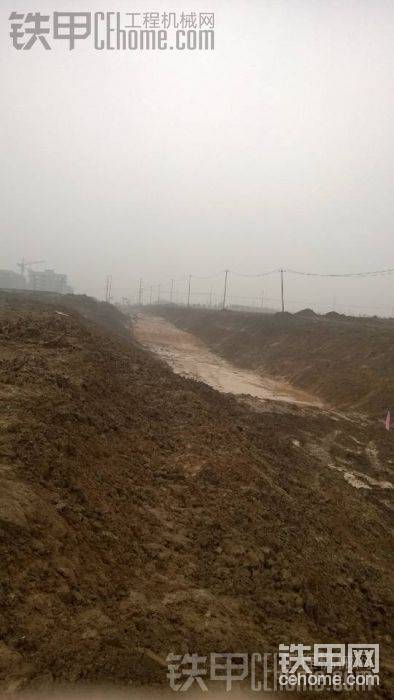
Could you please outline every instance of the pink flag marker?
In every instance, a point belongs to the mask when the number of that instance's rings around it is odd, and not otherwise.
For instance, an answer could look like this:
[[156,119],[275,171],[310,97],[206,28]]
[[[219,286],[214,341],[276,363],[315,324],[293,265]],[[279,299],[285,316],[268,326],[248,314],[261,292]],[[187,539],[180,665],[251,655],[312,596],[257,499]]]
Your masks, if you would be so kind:
[[385,427],[389,432],[391,425],[391,417],[390,412],[388,409],[387,415],[385,421]]

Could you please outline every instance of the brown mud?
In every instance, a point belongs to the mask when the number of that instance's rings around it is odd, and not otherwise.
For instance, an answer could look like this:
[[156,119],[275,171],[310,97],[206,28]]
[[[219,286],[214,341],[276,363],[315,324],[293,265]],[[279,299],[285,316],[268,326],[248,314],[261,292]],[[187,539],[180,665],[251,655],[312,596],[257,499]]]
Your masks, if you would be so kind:
[[151,311],[200,339],[213,351],[239,367],[256,371],[265,376],[284,379],[294,386],[318,397],[321,401],[343,409],[356,410],[381,419],[391,407],[394,416],[394,319],[364,318],[347,317],[333,312],[321,317],[310,311],[300,312],[296,314],[282,313],[270,314],[215,311],[166,306],[161,306]]
[[138,313],[133,329],[135,337],[146,347],[163,359],[177,374],[203,382],[222,393],[231,393],[235,395],[246,395],[263,400],[268,399],[306,405],[321,405],[319,401],[306,393],[292,387],[286,382],[260,375],[257,373],[236,367],[208,349],[208,347],[191,334],[177,328],[162,318]]
[[[202,383],[179,376],[133,340],[124,317],[113,307],[82,297],[0,293],[1,382],[0,495],[0,677],[3,690],[27,691],[81,684],[146,685],[167,684],[164,659],[168,653],[255,652],[275,651],[280,643],[368,642],[381,644],[381,688],[368,696],[388,698],[393,676],[390,668],[392,583],[391,549],[392,491],[381,484],[391,479],[393,436],[376,423],[322,412],[317,408],[273,401],[251,406]],[[355,471],[369,488],[355,488],[345,476]]]

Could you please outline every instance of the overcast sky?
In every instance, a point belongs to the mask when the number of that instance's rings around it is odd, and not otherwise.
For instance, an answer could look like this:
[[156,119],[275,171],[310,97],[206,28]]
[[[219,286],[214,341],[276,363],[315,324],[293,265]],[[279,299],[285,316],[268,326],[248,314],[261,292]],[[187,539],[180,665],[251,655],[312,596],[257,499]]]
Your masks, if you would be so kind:
[[[129,2],[50,0],[12,2],[2,2],[1,77],[1,268],[15,268],[16,261],[46,259],[47,266],[68,274],[75,289],[103,297],[106,274],[112,274],[115,299],[133,294],[141,276],[148,286],[190,274],[211,275],[227,268],[249,274],[282,267],[317,272],[354,272],[394,267],[394,1],[386,0],[212,0],[207,4]],[[46,52],[38,43],[30,51],[17,51],[11,46],[9,16],[11,10],[162,11],[215,11],[215,51],[95,51],[91,39],[80,41],[71,53],[64,41],[51,42],[54,50]],[[394,277],[348,281],[285,277],[289,308],[335,304],[339,311],[373,306],[389,313],[394,306]],[[279,296],[279,279],[277,275],[261,280],[230,278],[230,297],[258,297],[263,290],[274,307]],[[193,283],[194,292],[209,293],[210,280]],[[222,289],[223,274],[211,283],[214,293]]]

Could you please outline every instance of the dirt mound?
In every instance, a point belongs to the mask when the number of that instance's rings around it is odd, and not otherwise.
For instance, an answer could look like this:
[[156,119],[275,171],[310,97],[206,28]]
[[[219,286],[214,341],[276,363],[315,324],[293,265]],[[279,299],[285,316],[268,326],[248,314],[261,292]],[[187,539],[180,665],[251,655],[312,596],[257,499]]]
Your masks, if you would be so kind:
[[323,316],[304,314],[266,316],[258,314],[244,314],[190,309],[159,307],[153,312],[160,314],[180,327],[193,333],[202,339],[219,354],[243,367],[258,370],[269,375],[286,379],[296,386],[306,390],[336,407],[360,410],[381,419],[390,408],[394,412],[394,321],[390,320],[343,317],[335,314]]
[[325,318],[330,319],[346,319],[346,316],[337,312],[333,311],[331,311],[324,314]]
[[306,318],[315,318],[318,316],[317,315],[313,310],[309,308],[305,308],[295,313],[294,315]]
[[53,313],[54,309],[61,315],[65,313],[69,315],[74,312],[77,316],[99,325],[103,329],[124,337],[130,337],[125,317],[116,307],[105,302],[100,302],[88,296],[71,294],[61,295],[49,292],[38,292],[24,291],[18,292],[8,291],[0,293],[0,310],[4,310],[9,312],[10,308],[19,309],[33,314],[38,311],[46,311]]
[[0,508],[0,676],[4,688],[13,689],[79,682],[140,683],[166,682],[164,659],[168,653],[224,651],[264,652],[283,642],[380,641],[384,668],[390,631],[388,611],[390,600],[388,512],[372,491],[357,491],[301,447],[309,435],[329,432],[335,423],[329,418],[260,414],[198,383],[178,377],[124,335],[126,321],[117,311],[83,298],[64,299],[2,294],[0,314],[1,361]]

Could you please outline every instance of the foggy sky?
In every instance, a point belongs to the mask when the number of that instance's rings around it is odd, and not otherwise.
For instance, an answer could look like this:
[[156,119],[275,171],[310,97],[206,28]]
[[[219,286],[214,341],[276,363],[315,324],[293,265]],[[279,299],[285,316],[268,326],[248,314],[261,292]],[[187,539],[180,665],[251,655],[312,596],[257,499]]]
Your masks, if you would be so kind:
[[[390,0],[220,0],[190,6],[159,0],[150,2],[45,0],[17,3],[3,0],[1,10],[1,158],[0,205],[1,267],[15,269],[16,261],[46,259],[47,266],[68,274],[74,289],[103,298],[106,274],[112,274],[115,299],[134,294],[141,276],[147,289],[152,284],[168,286],[170,278],[218,273],[226,268],[250,274],[281,267],[320,272],[354,272],[394,267],[394,137],[394,3]],[[53,50],[16,51],[11,44],[8,16],[12,10],[158,11],[214,11],[216,16],[216,47],[213,52],[95,51],[90,40],[79,42],[72,53],[64,42],[53,43]],[[327,311],[333,302],[341,312],[364,306],[371,313],[390,313],[394,305],[394,278],[364,280],[320,280],[286,277],[286,294],[290,310],[312,305]],[[230,278],[229,298],[266,295],[275,307],[280,292],[278,275],[260,280]],[[211,281],[193,281],[194,292],[209,293]],[[223,274],[211,282],[213,292],[222,293]]]

